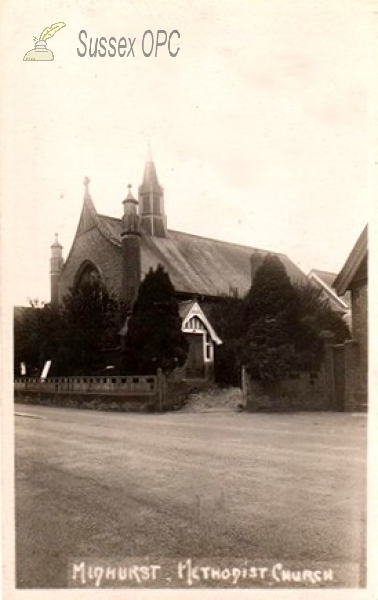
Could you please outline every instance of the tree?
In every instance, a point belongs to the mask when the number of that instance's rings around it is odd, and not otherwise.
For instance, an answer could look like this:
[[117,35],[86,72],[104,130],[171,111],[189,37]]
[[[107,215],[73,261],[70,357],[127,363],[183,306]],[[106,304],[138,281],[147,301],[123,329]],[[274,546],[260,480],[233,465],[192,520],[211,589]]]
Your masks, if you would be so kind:
[[56,371],[63,375],[88,375],[97,373],[106,367],[106,351],[115,347],[119,346],[119,334],[121,321],[120,306],[114,297],[110,295],[105,286],[98,280],[89,280],[84,282],[79,286],[70,290],[63,300],[61,312],[62,318],[62,336],[60,345],[55,357]]
[[103,284],[97,280],[89,280],[71,289],[64,299],[61,306],[43,305],[36,301],[30,301],[31,307],[15,311],[14,330],[14,356],[15,374],[20,374],[20,363],[25,363],[28,376],[40,374],[46,361],[52,361],[49,375],[59,376],[88,375],[99,373],[106,368],[110,355],[120,355],[120,341],[119,337],[124,307],[111,296]]
[[297,359],[293,337],[298,311],[298,305],[295,291],[283,265],[277,256],[267,255],[256,272],[253,283],[245,301],[246,333],[244,340],[243,361],[252,377],[264,380],[274,380],[281,379],[297,368]]
[[277,256],[267,255],[257,271],[250,291],[246,298],[245,318],[247,325],[247,331],[244,341],[243,361],[252,377],[266,381],[281,380],[293,372],[319,369],[324,352],[324,330],[330,332],[335,343],[342,343],[349,335],[349,330],[341,316],[333,311],[322,291],[310,283],[292,285],[283,265]]
[[61,343],[62,333],[62,316],[60,310],[49,305],[44,305],[35,300],[30,302],[30,307],[22,307],[15,310],[14,321],[14,369],[15,375],[21,375],[20,366],[23,362],[26,367],[26,375],[31,376],[40,374],[46,361],[52,359],[57,353]]
[[177,366],[182,366],[185,362],[188,351],[188,343],[181,329],[182,321],[179,315],[178,304],[175,298],[175,291],[168,275],[160,264],[155,271],[151,269],[142,282],[139,289],[138,297],[129,319],[125,341],[124,368],[129,373],[154,374],[160,366],[164,372],[170,372]]

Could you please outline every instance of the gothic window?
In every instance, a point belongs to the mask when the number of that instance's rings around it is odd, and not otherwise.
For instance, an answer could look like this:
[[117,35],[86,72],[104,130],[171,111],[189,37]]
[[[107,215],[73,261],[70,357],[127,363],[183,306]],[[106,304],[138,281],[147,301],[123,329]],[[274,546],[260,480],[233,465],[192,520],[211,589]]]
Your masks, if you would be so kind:
[[99,271],[93,263],[88,262],[84,265],[83,265],[76,276],[75,287],[80,287],[88,283],[92,283],[96,282],[101,281],[101,277]]

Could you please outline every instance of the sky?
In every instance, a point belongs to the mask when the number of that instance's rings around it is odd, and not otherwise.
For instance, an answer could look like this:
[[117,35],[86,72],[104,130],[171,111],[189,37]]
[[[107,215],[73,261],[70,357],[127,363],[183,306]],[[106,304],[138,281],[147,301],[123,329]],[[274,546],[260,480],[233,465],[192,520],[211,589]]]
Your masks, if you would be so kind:
[[[91,194],[98,212],[120,217],[129,182],[135,194],[141,181],[149,141],[160,181],[165,191],[165,204],[169,228],[287,254],[305,273],[314,268],[338,272],[372,212],[371,140],[369,104],[374,73],[372,40],[372,9],[368,2],[347,0],[178,0],[173,3],[163,0],[95,0],[21,1],[3,4],[1,24],[2,83],[1,196],[2,287],[15,305],[27,304],[29,299],[50,300],[49,267],[50,247],[57,232],[66,258],[75,233],[83,201],[83,178],[89,176]],[[83,50],[78,38],[81,29],[90,37],[136,38],[133,57],[79,57],[77,50]],[[54,53],[54,62],[24,62],[23,57],[46,26],[61,20],[67,25],[46,43]],[[166,47],[160,47],[157,56],[144,57],[141,42],[145,30],[179,31],[171,45],[177,56],[170,56]]]

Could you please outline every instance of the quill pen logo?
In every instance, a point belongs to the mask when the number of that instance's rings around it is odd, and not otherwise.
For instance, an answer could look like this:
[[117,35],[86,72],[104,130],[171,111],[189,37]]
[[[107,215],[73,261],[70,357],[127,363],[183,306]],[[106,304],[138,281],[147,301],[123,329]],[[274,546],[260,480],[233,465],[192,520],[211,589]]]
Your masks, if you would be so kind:
[[33,50],[28,51],[25,55],[23,59],[25,61],[50,61],[54,60],[53,52],[46,47],[46,40],[52,37],[61,29],[67,25],[63,22],[58,22],[44,29],[39,38],[33,37],[35,42],[35,46]]

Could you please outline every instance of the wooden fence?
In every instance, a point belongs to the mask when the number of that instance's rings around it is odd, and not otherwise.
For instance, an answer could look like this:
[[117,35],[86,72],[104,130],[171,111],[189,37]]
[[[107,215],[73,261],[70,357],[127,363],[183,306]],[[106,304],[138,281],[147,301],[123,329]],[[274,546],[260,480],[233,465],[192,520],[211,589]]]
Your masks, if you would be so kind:
[[94,376],[54,377],[45,379],[29,377],[22,377],[14,379],[14,389],[16,394],[47,394],[71,396],[91,396],[95,395],[102,398],[106,401],[107,398],[125,400],[129,399],[138,402],[139,399],[149,400],[154,409],[159,411],[164,410],[166,404],[167,388],[165,377],[159,368],[157,375],[135,376]]

